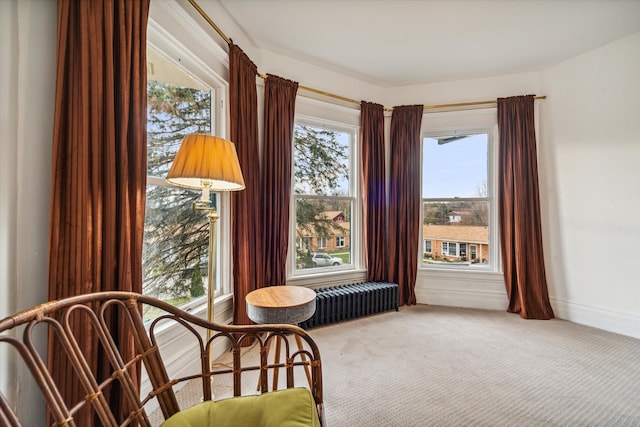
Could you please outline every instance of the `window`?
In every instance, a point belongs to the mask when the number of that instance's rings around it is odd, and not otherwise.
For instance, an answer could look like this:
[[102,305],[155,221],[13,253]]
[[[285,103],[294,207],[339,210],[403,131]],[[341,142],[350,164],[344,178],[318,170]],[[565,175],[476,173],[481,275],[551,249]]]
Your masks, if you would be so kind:
[[442,242],[442,255],[447,256],[457,256],[457,243],[453,242]]
[[164,180],[184,135],[194,133],[213,133],[212,103],[215,95],[211,88],[196,80],[180,68],[174,65],[156,51],[149,48],[150,73],[147,86],[147,164],[147,198],[144,233],[143,258],[143,293],[162,299],[174,305],[182,305],[207,294],[208,280],[208,247],[209,231],[207,218],[202,212],[192,210],[191,206],[201,195],[199,191],[180,188],[169,184]]
[[431,248],[431,244],[432,244],[431,240],[423,240],[423,252],[426,253],[431,253],[432,249]]
[[327,245],[327,238],[325,237],[319,237],[318,240],[318,248],[321,249],[326,249]]
[[[423,214],[422,237],[424,244],[422,259],[422,266],[428,267],[489,268],[489,253],[492,246],[490,229],[492,208],[492,196],[490,190],[489,170],[491,146],[490,131],[482,132],[456,132],[426,135],[423,140],[422,193],[423,201]],[[431,242],[436,242],[433,247],[437,250],[432,250]],[[467,254],[467,248],[471,249],[471,254]]]
[[[352,218],[355,204],[353,170],[353,151],[356,129],[333,123],[306,118],[297,118],[294,128],[293,155],[293,183],[292,202],[293,206],[292,225],[296,229],[293,237],[298,243],[293,253],[295,260],[293,274],[302,273],[306,274],[329,269],[339,270],[353,268],[354,248],[351,244],[352,238]],[[323,251],[322,257],[327,256],[328,260],[319,258],[318,249]]]

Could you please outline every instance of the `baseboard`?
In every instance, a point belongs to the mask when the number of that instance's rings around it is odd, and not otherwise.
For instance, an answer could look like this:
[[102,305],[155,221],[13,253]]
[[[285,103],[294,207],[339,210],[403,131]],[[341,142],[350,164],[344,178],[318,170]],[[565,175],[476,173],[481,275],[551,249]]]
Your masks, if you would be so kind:
[[[550,297],[550,301],[556,317],[560,319],[566,320],[583,325],[635,338],[640,340],[640,315],[614,311],[609,309],[570,302],[559,298]],[[453,289],[418,287],[417,285],[416,290],[417,303],[422,304],[427,304],[454,307],[472,308],[490,310],[506,310],[507,304],[505,292],[493,290],[471,289]]]
[[570,302],[565,300],[551,297],[550,300],[556,317],[584,325],[635,338],[640,340],[640,316],[636,314],[617,312],[612,310]]

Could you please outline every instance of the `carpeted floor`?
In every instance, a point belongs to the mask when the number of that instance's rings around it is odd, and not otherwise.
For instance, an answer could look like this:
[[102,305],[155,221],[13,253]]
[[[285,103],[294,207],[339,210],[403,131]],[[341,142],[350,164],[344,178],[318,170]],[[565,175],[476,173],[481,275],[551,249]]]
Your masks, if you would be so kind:
[[[500,312],[419,305],[352,321],[310,330],[322,354],[326,421],[328,427],[409,426],[640,426],[640,340],[614,334],[560,320],[540,321],[524,320],[516,315]],[[247,379],[248,387],[254,386],[256,379]],[[185,387],[182,398],[190,393]],[[245,357],[253,357],[250,349]]]

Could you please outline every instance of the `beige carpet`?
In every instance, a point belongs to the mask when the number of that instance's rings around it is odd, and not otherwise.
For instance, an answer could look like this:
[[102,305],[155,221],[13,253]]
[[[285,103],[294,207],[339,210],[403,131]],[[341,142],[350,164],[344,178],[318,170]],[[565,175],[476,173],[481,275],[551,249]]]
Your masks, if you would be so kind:
[[[313,329],[309,331],[318,344],[322,355],[326,418],[328,427],[370,426],[640,426],[640,341],[560,320],[542,321],[525,321],[516,315],[499,312],[448,308],[420,305],[339,324]],[[255,379],[246,379],[249,389],[255,384]],[[255,357],[250,350],[245,357]],[[182,394],[186,399],[189,387]]]

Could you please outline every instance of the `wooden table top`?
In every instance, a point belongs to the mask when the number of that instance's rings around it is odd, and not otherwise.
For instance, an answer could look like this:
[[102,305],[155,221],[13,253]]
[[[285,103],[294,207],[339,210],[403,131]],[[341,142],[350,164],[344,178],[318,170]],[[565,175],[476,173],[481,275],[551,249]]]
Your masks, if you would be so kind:
[[296,307],[308,304],[316,298],[316,292],[309,288],[297,286],[271,286],[258,289],[251,292],[246,296],[246,302],[254,307],[267,308],[289,308]]

